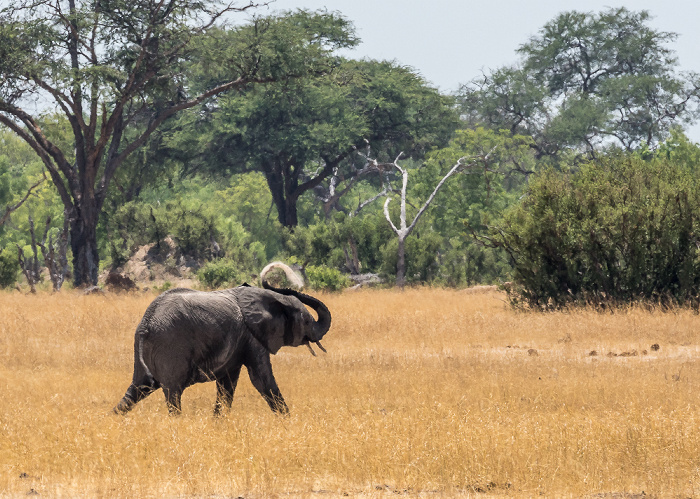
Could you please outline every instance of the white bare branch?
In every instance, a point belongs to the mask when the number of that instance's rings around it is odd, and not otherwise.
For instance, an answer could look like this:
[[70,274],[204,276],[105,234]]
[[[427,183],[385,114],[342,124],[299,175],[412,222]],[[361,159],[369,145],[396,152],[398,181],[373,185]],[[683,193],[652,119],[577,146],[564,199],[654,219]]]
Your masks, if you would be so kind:
[[396,227],[391,219],[391,217],[388,210],[388,206],[392,198],[388,196],[383,207],[384,211],[385,217],[389,223],[394,232],[401,237],[401,235],[400,230]]

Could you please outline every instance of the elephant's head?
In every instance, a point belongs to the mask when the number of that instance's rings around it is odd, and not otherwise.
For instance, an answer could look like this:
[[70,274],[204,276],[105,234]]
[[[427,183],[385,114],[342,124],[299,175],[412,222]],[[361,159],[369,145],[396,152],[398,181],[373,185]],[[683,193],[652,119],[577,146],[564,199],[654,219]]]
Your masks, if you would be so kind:
[[[264,289],[249,287],[242,287],[236,288],[236,293],[243,317],[246,324],[253,334],[266,348],[270,353],[274,354],[283,346],[293,346],[306,345],[310,347],[310,343],[315,343],[325,351],[319,342],[331,327],[331,315],[327,307],[320,301],[308,295],[289,289],[276,289],[263,280]],[[310,306],[318,315],[317,321],[304,305]]]

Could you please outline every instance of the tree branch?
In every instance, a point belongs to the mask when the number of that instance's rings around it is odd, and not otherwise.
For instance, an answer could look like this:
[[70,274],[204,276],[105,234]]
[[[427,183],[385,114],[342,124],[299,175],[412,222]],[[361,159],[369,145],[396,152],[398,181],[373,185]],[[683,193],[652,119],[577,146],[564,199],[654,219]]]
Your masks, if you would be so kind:
[[23,129],[14,121],[1,114],[0,115],[0,122],[6,125],[29,145],[38,155],[46,167],[58,191],[65,206],[72,206],[73,202],[70,194],[65,187],[61,175],[49,155],[33,137]]
[[4,225],[7,220],[11,214],[23,205],[32,194],[32,191],[41,185],[46,179],[45,172],[42,172],[42,178],[34,184],[30,186],[23,198],[17,203],[15,205],[6,207],[4,215],[0,219],[0,226]]

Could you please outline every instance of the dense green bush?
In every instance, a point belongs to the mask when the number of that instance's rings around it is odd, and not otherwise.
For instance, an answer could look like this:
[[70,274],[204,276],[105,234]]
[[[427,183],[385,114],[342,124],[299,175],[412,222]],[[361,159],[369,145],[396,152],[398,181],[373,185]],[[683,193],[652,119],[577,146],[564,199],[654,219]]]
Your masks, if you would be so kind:
[[[241,175],[242,179],[230,182],[234,187],[216,190],[217,185],[208,185],[198,179],[191,180],[178,187],[178,192],[148,196],[155,199],[149,202],[135,201],[124,203],[105,215],[102,228],[109,265],[116,267],[126,262],[141,245],[161,242],[166,236],[173,236],[184,255],[201,262],[218,257],[223,257],[236,261],[240,270],[260,269],[278,253],[282,246],[282,232],[278,223],[266,221],[266,213],[261,206],[265,196],[258,195],[259,187],[248,175]],[[218,246],[218,254],[214,254],[214,241]],[[269,210],[269,201],[264,209]]]
[[117,267],[127,261],[139,246],[151,243],[160,243],[169,235],[176,239],[183,254],[197,259],[209,258],[212,239],[219,237],[214,217],[201,205],[190,206],[178,199],[159,205],[152,205],[135,202],[125,203],[107,218],[106,228],[109,254],[113,267]]
[[335,213],[332,218],[306,227],[298,227],[286,234],[285,246],[288,254],[295,257],[299,262],[314,265],[323,265],[343,271],[349,272],[348,264],[352,259],[355,252],[360,265],[359,272],[378,272],[382,262],[382,246],[393,237],[390,226],[380,213],[359,217],[350,217],[340,213]]
[[234,261],[227,259],[221,259],[206,263],[197,274],[199,281],[206,287],[210,289],[226,288],[235,286],[241,284],[245,281],[245,273],[241,271],[238,265]]
[[0,250],[0,287],[5,288],[10,287],[15,285],[20,269],[16,253],[6,249]]
[[538,308],[560,307],[570,303],[594,303],[642,301],[662,303],[689,303],[697,305],[700,291],[700,182],[691,165],[657,159],[645,161],[636,156],[625,156],[587,165],[571,176],[549,170],[531,182],[528,194],[519,205],[506,214],[504,226],[491,232],[491,241],[508,251],[514,266],[514,279],[519,290],[513,299]]
[[193,207],[191,202],[187,204],[178,200],[166,203],[165,208],[161,213],[160,217],[166,220],[164,226],[170,235],[176,238],[183,254],[190,256],[196,259],[203,259],[209,256],[209,250],[211,246],[211,239],[217,237],[214,216],[205,209],[202,204]]
[[511,266],[508,260],[507,253],[500,248],[487,247],[473,240],[472,236],[465,234],[461,237],[448,238],[439,249],[436,263],[437,271],[431,282],[437,284],[453,287],[470,286],[482,284],[497,284],[511,279]]
[[337,269],[324,266],[315,266],[311,265],[306,267],[305,272],[308,283],[308,287],[315,290],[338,291],[348,287],[352,284],[351,280]]

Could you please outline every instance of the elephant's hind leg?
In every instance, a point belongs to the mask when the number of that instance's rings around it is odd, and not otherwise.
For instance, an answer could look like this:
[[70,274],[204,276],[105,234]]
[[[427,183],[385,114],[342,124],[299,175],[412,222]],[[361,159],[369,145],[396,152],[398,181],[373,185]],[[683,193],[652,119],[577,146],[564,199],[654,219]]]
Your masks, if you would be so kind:
[[234,394],[239,377],[241,368],[241,366],[239,366],[230,370],[228,374],[219,379],[216,380],[217,394],[214,410],[214,415],[217,416],[221,414],[223,410],[230,410]]
[[158,385],[153,378],[148,377],[144,377],[141,381],[132,383],[127,390],[124,396],[113,410],[115,414],[123,415],[127,413],[140,401],[155,391],[158,387]]
[[186,387],[190,386],[196,379],[190,365],[182,361],[179,355],[174,355],[170,352],[160,351],[154,357],[154,362],[153,375],[158,378],[163,390],[167,405],[170,415],[179,415],[181,412],[181,396]]
[[181,387],[165,387],[164,385],[163,390],[166,400],[167,407],[170,415],[181,415],[181,397],[183,390]]

